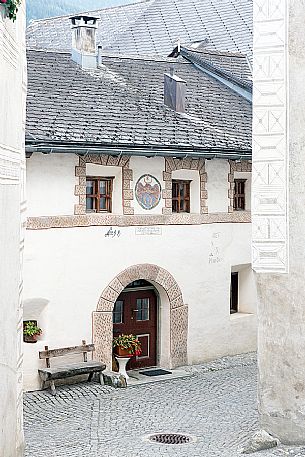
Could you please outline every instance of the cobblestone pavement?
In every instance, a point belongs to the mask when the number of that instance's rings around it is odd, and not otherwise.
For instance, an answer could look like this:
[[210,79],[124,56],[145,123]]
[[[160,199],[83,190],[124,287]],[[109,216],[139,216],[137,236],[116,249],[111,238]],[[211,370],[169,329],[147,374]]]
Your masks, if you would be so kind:
[[[25,394],[24,414],[26,445],[25,457],[153,457],[217,457],[238,457],[241,449],[253,433],[258,430],[258,418],[256,408],[256,362],[254,353],[241,356],[229,357],[208,364],[184,368],[192,373],[191,377],[116,390],[93,382],[59,387],[57,397],[52,397],[48,391]],[[146,435],[157,432],[187,433],[197,437],[197,442],[185,445],[162,445],[149,443],[142,438]],[[273,450],[260,452],[257,457],[281,457],[286,456],[305,457],[305,448],[292,448],[280,447]]]

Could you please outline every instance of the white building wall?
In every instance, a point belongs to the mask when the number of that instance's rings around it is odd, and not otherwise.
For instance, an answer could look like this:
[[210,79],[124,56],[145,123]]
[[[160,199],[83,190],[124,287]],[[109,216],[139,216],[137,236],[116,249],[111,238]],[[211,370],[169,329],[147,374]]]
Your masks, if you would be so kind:
[[228,161],[224,160],[217,159],[215,160],[210,160],[206,161],[206,170],[208,177],[207,185],[208,197],[208,202],[209,212],[227,212],[229,203],[228,196],[229,185],[228,180],[228,176],[230,169]]
[[73,154],[56,154],[56,156],[52,154],[33,154],[29,161],[27,159],[27,179],[30,184],[27,189],[28,210],[27,213],[29,217],[43,215],[45,216],[73,214],[74,204],[78,203],[77,197],[73,194],[77,182],[74,171],[74,167],[78,165],[78,157]]
[[[155,235],[138,235],[135,226],[111,227],[120,232],[120,237],[105,237],[110,226],[75,227],[27,231],[26,246],[24,313],[25,319],[36,319],[44,331],[37,345],[24,344],[25,356],[25,389],[40,388],[36,369],[44,363],[38,360],[38,353],[44,346],[57,347],[80,344],[82,338],[92,342],[92,314],[96,309],[100,295],[110,282],[123,270],[133,265],[147,263],[158,265],[172,274],[182,291],[184,302],[189,306],[188,361],[192,364],[220,356],[250,351],[256,349],[256,297],[253,285],[253,275],[249,265],[251,261],[250,248],[251,227],[249,223],[226,223],[210,224],[206,223],[199,225],[161,225]],[[58,192],[49,193],[48,211],[51,215],[56,212],[72,215],[75,201],[73,196],[75,167],[73,156],[60,157],[60,166],[56,164],[57,156],[40,156],[38,161],[34,154],[28,161],[28,179],[29,195],[34,196],[40,191],[43,175],[46,182],[54,180],[54,171],[61,167],[60,180],[66,175],[70,188],[61,200],[64,210],[58,207]],[[228,211],[228,178],[229,166],[226,161],[210,161],[208,171],[209,193],[208,203],[216,211]],[[163,187],[164,158],[131,158],[129,167],[133,170],[133,189],[139,177],[147,173],[156,177]],[[179,170],[172,173],[173,179],[192,179],[191,195],[192,212],[199,213],[199,173],[195,170]],[[231,272],[236,268],[240,273],[240,294],[241,312],[234,316],[230,316],[230,288]],[[168,324],[161,309],[160,335],[162,348],[159,348],[160,363],[166,364],[169,342]],[[87,164],[87,175],[105,172],[104,176],[112,176],[119,168]],[[36,199],[35,216],[46,216],[44,202]],[[133,200],[136,214],[155,214],[154,210],[141,212],[140,206]],[[115,192],[120,193],[120,174],[115,175]],[[156,208],[158,214],[162,214],[163,199]],[[114,206],[118,215],[120,209],[117,202]]]
[[25,172],[24,143],[25,101],[26,93],[25,44],[24,36],[25,24],[25,13],[24,4],[20,7],[16,24],[5,17],[5,7],[0,4],[0,160],[0,310],[0,455],[4,457],[16,457],[22,455],[23,442],[22,423],[22,313],[20,292],[22,288],[21,268],[23,244],[23,229],[25,221],[25,213],[24,178]]

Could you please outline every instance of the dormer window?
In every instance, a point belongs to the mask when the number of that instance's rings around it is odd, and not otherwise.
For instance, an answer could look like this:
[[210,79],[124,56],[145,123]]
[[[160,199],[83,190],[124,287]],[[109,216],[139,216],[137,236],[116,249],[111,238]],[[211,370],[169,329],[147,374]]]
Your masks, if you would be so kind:
[[112,213],[112,199],[113,181],[113,177],[87,177],[86,182],[86,212],[105,212]]

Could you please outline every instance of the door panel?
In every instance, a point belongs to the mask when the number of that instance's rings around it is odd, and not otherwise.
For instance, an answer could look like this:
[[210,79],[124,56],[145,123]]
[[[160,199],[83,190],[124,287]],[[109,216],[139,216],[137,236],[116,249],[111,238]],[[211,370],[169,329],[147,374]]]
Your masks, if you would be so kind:
[[115,337],[121,334],[133,334],[137,335],[142,345],[142,352],[141,356],[132,358],[128,365],[128,369],[147,367],[156,365],[156,351],[157,329],[157,304],[156,295],[153,290],[141,290],[130,292],[124,292],[119,296],[114,308],[113,317],[113,333]]

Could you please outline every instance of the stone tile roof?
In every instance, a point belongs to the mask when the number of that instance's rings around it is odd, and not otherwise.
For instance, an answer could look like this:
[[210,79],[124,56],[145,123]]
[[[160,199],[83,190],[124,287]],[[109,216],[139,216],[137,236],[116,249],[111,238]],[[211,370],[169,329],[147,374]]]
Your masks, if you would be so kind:
[[[98,43],[107,47],[116,40],[119,35],[135,22],[152,3],[155,0],[145,0],[140,2],[109,8],[87,12],[84,13],[100,17],[98,32]],[[26,31],[27,41],[27,45],[31,48],[61,50],[70,51],[72,39],[71,36],[71,22],[70,20],[71,14],[68,15],[31,21]]]
[[247,56],[239,53],[225,52],[214,51],[206,49],[195,50],[191,48],[182,47],[180,53],[186,59],[202,68],[206,68],[219,74],[224,76],[235,83],[251,90],[252,88],[252,78],[251,67]]
[[[242,151],[251,151],[251,104],[241,96],[235,93],[222,84],[198,70],[189,62],[172,59],[132,58],[104,56],[102,66],[95,70],[85,71],[72,61],[68,53],[50,52],[32,50],[28,52],[28,76],[27,123],[26,130],[28,142],[50,142],[115,145],[176,148],[183,147],[229,151],[234,150]],[[176,74],[187,82],[187,109],[184,115],[175,112],[165,106],[163,102],[164,72],[168,72],[173,64]]]
[[[98,32],[98,42],[106,50],[121,54],[138,55],[156,54],[166,56],[170,54],[178,39],[185,44],[195,43],[199,47],[201,42],[211,49],[215,50],[239,52],[252,56],[252,12],[253,0],[150,0],[139,3],[91,12],[92,14],[100,16]],[[29,46],[44,49],[70,50],[71,40],[70,20],[68,16],[62,17],[33,21],[27,29],[27,40]]]

